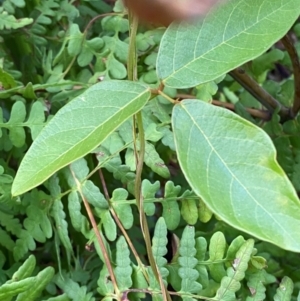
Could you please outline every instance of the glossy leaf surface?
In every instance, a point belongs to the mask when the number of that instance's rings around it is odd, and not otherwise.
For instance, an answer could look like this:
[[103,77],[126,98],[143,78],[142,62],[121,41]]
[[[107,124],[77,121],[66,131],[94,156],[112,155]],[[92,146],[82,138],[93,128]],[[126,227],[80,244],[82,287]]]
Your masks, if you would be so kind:
[[300,203],[292,185],[283,171],[276,161],[276,154],[275,149],[270,139],[264,131],[254,125],[231,112],[222,108],[216,107],[198,100],[186,100],[174,107],[172,121],[179,161],[186,178],[193,189],[203,200],[211,210],[232,226],[259,238],[277,245],[285,249],[300,252],[300,247]]

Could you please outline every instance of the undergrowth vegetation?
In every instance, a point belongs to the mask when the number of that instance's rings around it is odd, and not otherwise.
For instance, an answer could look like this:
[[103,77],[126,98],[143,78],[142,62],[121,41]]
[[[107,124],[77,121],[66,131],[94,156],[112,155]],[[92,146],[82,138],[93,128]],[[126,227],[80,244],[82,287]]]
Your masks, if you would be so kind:
[[0,301],[25,301],[159,300],[213,300],[218,301],[245,300],[300,300],[300,123],[299,113],[300,107],[300,0],[226,0],[198,20],[171,24],[168,28],[139,23],[136,17],[126,10],[121,1],[87,0],[1,0],[0,6]]

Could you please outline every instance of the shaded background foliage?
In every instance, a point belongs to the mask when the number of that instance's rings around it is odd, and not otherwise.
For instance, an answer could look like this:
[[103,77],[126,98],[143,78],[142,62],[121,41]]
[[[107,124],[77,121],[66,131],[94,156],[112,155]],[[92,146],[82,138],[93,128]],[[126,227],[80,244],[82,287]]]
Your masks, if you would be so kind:
[[[126,66],[128,57],[129,25],[121,2],[113,4],[108,1],[39,1],[5,0],[0,2],[0,97],[1,101],[0,176],[0,300],[98,300],[101,296],[112,299],[113,285],[83,206],[78,189],[89,202],[103,235],[121,292],[130,293],[129,300],[138,300],[152,294],[153,299],[160,299],[160,287],[149,267],[141,268],[137,258],[132,255],[116,221],[120,220],[143,263],[148,264],[148,258],[141,231],[134,196],[135,160],[130,121],[126,122],[91,154],[59,172],[37,188],[18,197],[11,197],[11,186],[19,165],[25,153],[46,123],[66,104],[95,83],[112,79],[121,80],[128,78]],[[202,201],[190,190],[177,161],[170,117],[173,105],[160,95],[143,107],[143,117],[146,139],[146,155],[142,186],[146,212],[153,240],[152,250],[162,277],[172,291],[176,291],[187,300],[192,300],[194,293],[201,291],[201,296],[213,297],[217,300],[272,300],[296,300],[300,286],[299,255],[258,240],[254,242],[248,235],[231,228],[212,214]],[[253,95],[244,82],[236,83],[236,73],[232,73],[221,78],[189,89],[164,88],[164,93],[173,98],[199,98],[230,109],[262,128],[270,135],[276,147],[278,160],[299,194],[300,162],[299,117],[282,122],[286,117],[283,110],[271,114]],[[282,42],[278,42],[268,51],[243,66],[249,75],[284,106],[291,107],[296,99],[291,60]],[[158,48],[165,29],[141,25],[136,38],[138,58],[138,80],[154,87],[158,82],[156,67]],[[296,23],[291,31],[290,36],[299,54],[300,24]],[[236,284],[228,290],[228,282]],[[148,274],[148,284],[143,274]],[[240,257],[239,263],[233,260]],[[96,166],[103,164],[101,170]]]

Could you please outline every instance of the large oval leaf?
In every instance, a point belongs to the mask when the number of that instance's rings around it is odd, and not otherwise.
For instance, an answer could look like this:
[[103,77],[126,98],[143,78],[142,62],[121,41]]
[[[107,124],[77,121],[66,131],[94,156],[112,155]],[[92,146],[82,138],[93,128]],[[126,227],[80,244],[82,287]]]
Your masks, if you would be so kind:
[[151,94],[148,88],[141,84],[127,81],[108,81],[94,85],[61,109],[53,118],[36,139],[22,161],[12,187],[12,195],[18,195],[42,183],[54,173],[58,170],[79,158],[84,156],[100,144],[103,140],[126,120],[131,116],[141,110],[148,100]]
[[205,20],[200,20],[193,24],[174,24],[170,26],[163,37],[160,47],[157,63],[158,78],[162,79],[165,85],[178,88],[192,87],[208,81],[213,80],[240,65],[258,56],[267,50],[271,45],[282,37],[291,27],[300,14],[300,0],[228,0],[223,4],[206,16]]
[[182,169],[189,183],[197,195],[201,197],[210,209],[230,225],[268,242],[274,243],[282,248],[293,251],[300,252],[300,203],[292,185],[283,171],[276,161],[276,152],[272,142],[264,131],[233,113],[222,108],[216,107],[198,100],[186,100],[174,107],[172,121],[178,158]]

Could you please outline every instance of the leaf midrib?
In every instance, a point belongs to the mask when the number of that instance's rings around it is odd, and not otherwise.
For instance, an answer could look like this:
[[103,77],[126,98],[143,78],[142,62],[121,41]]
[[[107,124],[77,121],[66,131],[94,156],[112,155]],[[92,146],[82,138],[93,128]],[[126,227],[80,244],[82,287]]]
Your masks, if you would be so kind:
[[[256,204],[258,206],[275,222],[278,226],[290,239],[296,243],[297,243],[294,239],[281,225],[273,216],[269,214],[268,210],[267,210],[259,203],[258,203],[254,197],[249,191],[239,180],[229,168],[225,162],[210,142],[208,138],[198,125],[194,118],[193,117],[189,112],[185,106],[184,104],[180,104],[190,118],[191,120],[202,135],[206,141],[209,146],[210,146],[212,150],[220,160],[231,175],[237,182],[246,192],[249,196]],[[228,222],[230,224],[231,224],[229,220]]]
[[[176,76],[176,74],[187,68],[188,70],[188,66],[199,60],[204,59],[205,59],[205,55],[209,54],[209,53],[214,51],[221,47],[225,44],[243,34],[253,27],[262,22],[270,16],[278,11],[281,11],[284,6],[284,5],[279,8],[258,21],[254,23],[243,31],[238,34],[233,36],[225,41],[224,41],[217,46],[212,49],[209,50],[204,53],[196,58],[195,58],[188,63],[176,70],[174,70],[174,68],[175,64],[173,63],[173,68],[174,72],[162,80],[166,82],[171,78],[177,77]],[[194,54],[196,51],[196,46],[198,45],[196,42],[194,49]],[[174,62],[175,56],[174,54],[173,61]],[[234,9],[234,11],[237,7],[237,5]],[[226,26],[227,28],[227,24],[226,22]],[[246,59],[249,60],[249,58]],[[177,31],[176,34],[177,36]],[[198,36],[197,39],[198,41]]]
[[[28,177],[26,181],[22,182],[22,187],[26,186],[26,183],[38,178],[40,174],[47,170],[50,165],[59,160],[68,152],[79,146],[77,145],[83,142],[83,140],[76,144],[71,147],[67,150],[59,155],[54,161],[52,161],[46,165],[44,165],[42,169],[37,173],[36,173],[34,177],[29,178]],[[120,109],[108,119],[104,122],[98,125],[84,140],[88,139],[94,132],[98,130],[99,127],[108,122],[108,120],[111,120],[120,112],[121,106]],[[144,91],[140,93],[123,107],[123,108],[131,105],[136,99],[141,97],[149,91],[146,88]],[[32,185],[27,189],[25,190],[28,190],[40,184],[46,179],[53,175],[58,169],[55,170],[55,171],[50,174],[45,178],[46,177],[43,177],[44,179]],[[74,159],[68,163],[61,166],[60,168],[62,168],[75,161],[77,159]],[[82,157],[89,153],[90,152],[88,152],[81,156]],[[22,194],[23,191],[19,189],[19,190]],[[27,165],[22,165],[24,166],[23,168]],[[19,192],[18,195],[20,194]]]

